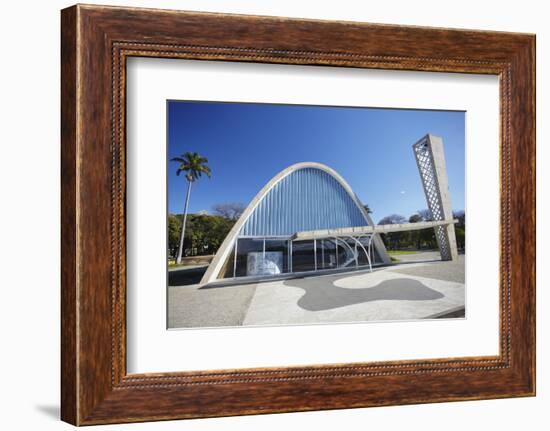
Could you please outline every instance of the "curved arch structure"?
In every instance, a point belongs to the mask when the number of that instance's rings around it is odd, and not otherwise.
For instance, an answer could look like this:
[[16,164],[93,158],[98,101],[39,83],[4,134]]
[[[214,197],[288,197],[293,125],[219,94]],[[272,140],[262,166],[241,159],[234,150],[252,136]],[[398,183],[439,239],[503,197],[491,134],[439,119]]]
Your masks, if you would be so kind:
[[364,225],[368,223],[353,198],[333,175],[316,167],[305,167],[292,171],[272,185],[245,221],[240,231],[241,236],[275,236],[292,235],[297,232],[314,230],[339,228]]
[[[201,281],[202,285],[218,279],[239,238],[263,238],[270,237],[290,238],[298,232],[372,226],[372,221],[359,200],[346,181],[334,170],[323,164],[311,162],[305,162],[292,165],[279,173],[268,182],[250,203],[225,239]],[[378,235],[374,235],[372,241],[379,257],[387,264],[390,260],[383,244]]]

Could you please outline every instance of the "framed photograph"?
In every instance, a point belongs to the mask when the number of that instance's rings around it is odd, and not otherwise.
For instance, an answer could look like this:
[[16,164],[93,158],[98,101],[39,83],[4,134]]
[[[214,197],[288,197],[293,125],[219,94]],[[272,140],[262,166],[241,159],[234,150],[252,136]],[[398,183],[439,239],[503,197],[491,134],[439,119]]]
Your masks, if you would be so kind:
[[62,420],[82,425],[528,396],[535,395],[535,35],[521,34],[79,5],[62,10],[62,185]]

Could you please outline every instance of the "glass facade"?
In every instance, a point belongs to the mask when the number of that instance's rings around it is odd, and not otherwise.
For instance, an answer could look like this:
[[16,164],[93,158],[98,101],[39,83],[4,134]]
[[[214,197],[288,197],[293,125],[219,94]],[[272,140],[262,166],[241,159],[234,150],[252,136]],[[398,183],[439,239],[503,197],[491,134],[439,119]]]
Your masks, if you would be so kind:
[[289,254],[290,241],[281,239],[265,239],[265,249],[266,253],[276,253],[281,256],[282,262],[280,267],[281,273],[286,273],[290,272],[289,264],[289,260],[290,252]]
[[314,240],[306,240],[304,241],[292,241],[292,272],[296,272],[315,271],[315,258]]
[[322,239],[317,241],[317,268],[321,270],[329,269],[333,269],[337,268],[337,258],[336,245],[334,239]]
[[236,258],[234,264],[234,269],[235,277],[242,277],[248,275],[247,271],[248,267],[248,258],[249,254],[258,253],[263,253],[264,247],[264,239],[262,238],[253,239],[245,238],[239,238],[236,242]]
[[221,273],[221,278],[228,278],[252,276],[275,276],[289,272],[289,254],[290,240],[277,238],[238,238],[231,252]]
[[256,238],[238,238],[231,252],[221,273],[221,278],[276,276],[291,273],[298,273],[329,270],[367,266],[374,263],[374,257],[373,248],[370,243],[370,236],[357,237],[336,237],[307,240],[293,240],[289,238],[272,238],[268,237]]

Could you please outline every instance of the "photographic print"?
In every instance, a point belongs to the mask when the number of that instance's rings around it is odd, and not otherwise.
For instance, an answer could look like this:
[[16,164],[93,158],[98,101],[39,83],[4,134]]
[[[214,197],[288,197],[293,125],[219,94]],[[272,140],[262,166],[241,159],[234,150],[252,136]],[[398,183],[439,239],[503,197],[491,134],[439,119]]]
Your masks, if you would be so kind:
[[258,326],[465,318],[465,263],[466,241],[465,184],[465,112],[457,111],[168,100],[167,105],[167,249],[168,329]]

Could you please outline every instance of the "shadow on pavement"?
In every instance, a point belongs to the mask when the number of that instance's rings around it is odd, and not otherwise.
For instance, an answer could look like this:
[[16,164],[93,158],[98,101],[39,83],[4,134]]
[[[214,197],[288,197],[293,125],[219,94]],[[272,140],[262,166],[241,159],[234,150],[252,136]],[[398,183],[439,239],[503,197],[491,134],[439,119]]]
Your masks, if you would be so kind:
[[333,280],[328,284],[320,284],[318,280],[306,279],[285,281],[284,284],[288,286],[297,287],[305,290],[305,294],[299,299],[297,304],[303,309],[310,311],[319,311],[326,310],[373,301],[388,300],[419,301],[440,299],[445,296],[441,293],[428,287],[416,280],[403,278],[399,279],[386,280],[373,287],[354,289],[337,287],[333,283],[337,280]]
[[204,267],[189,268],[175,269],[168,271],[168,286],[178,286],[191,285],[199,283],[202,277],[207,270],[208,266],[202,266]]

